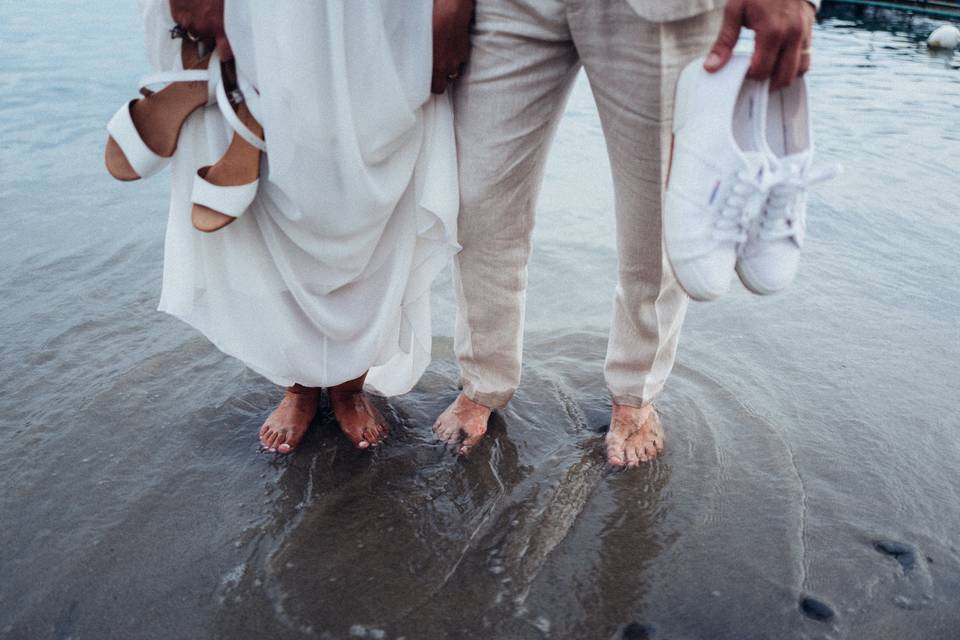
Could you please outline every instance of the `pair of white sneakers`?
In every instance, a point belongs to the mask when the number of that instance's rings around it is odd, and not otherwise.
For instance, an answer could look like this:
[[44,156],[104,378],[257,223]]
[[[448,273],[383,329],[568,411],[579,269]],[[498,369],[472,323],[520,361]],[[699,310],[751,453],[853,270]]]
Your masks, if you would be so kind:
[[673,131],[674,136],[664,213],[664,244],[677,280],[693,300],[713,300],[729,291],[734,270],[747,289],[758,294],[772,294],[790,285],[796,274],[806,226],[806,187],[839,174],[840,166],[819,172],[812,171],[813,144],[807,90],[801,77],[787,88],[771,93],[768,82],[746,79],[751,55],[736,53],[722,70],[712,74],[705,72],[702,59],[692,62],[682,71],[677,87]]

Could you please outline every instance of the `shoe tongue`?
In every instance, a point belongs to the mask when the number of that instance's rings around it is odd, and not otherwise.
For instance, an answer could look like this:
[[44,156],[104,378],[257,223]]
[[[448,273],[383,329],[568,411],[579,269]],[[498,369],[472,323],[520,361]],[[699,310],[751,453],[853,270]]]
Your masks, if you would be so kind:
[[742,152],[744,164],[744,169],[748,171],[756,177],[761,177],[767,166],[765,155],[761,152],[752,151]]

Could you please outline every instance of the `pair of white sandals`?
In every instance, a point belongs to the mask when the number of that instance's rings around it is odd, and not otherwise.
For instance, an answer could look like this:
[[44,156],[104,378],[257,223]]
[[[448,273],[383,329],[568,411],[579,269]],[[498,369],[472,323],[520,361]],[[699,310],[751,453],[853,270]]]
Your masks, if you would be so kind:
[[[208,69],[186,69],[150,74],[139,81],[140,92],[147,98],[154,94],[149,88],[163,86],[158,92],[180,82],[207,82],[207,100],[203,106],[216,105],[233,131],[247,143],[261,152],[267,151],[265,141],[240,120],[235,109],[243,102],[258,121],[259,93],[238,71],[236,87],[228,91],[226,85],[218,53],[209,53]],[[135,123],[131,112],[137,99],[122,105],[107,124],[107,131],[136,175],[122,177],[110,167],[108,140],[108,169],[117,179],[126,180],[149,177],[159,172],[171,161],[173,153],[168,156],[160,155],[148,146]],[[259,186],[259,177],[252,182],[238,185],[218,185],[208,180],[207,176],[212,164],[198,169],[194,181],[191,197],[192,203],[229,217],[213,227],[200,227],[194,215],[194,223],[201,231],[215,231],[243,215],[255,199]],[[202,43],[197,43],[200,60],[204,57]]]

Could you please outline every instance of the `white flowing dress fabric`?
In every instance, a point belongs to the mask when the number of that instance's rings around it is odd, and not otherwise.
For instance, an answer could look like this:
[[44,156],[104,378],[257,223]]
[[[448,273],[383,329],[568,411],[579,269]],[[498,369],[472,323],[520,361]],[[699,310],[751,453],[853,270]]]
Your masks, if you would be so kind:
[[[386,396],[405,393],[414,386],[430,361],[431,337],[429,296],[431,283],[457,250],[456,219],[459,201],[451,104],[448,95],[433,97],[429,91],[432,61],[431,0],[336,0],[274,4],[252,0],[226,0],[225,25],[239,71],[260,90],[257,115],[265,131],[268,152],[263,156],[259,194],[247,213],[219,232],[204,234],[191,227],[191,187],[197,168],[215,162],[224,152],[232,134],[215,105],[196,111],[185,124],[172,165],[172,183],[160,309],[186,321],[207,336],[219,348],[277,384],[329,387],[358,377],[368,370],[367,387]],[[170,17],[167,0],[142,0],[150,62],[159,69],[179,68],[180,41],[169,39]]]

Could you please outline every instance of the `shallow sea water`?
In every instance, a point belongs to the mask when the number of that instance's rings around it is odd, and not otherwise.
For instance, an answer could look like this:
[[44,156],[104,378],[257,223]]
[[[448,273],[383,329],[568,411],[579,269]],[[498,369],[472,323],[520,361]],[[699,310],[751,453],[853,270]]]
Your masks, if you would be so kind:
[[960,241],[960,56],[932,55],[921,41],[936,23],[884,14],[830,13],[817,28],[815,66],[810,75],[820,162],[844,162],[846,175],[817,189],[812,198],[808,244],[798,281],[783,295],[759,299],[739,289],[719,302],[692,305],[676,369],[659,404],[669,440],[664,459],[630,472],[611,472],[602,461],[602,441],[610,408],[601,373],[615,277],[613,200],[600,126],[584,77],[573,93],[547,168],[531,267],[524,383],[512,405],[495,417],[489,440],[465,461],[433,444],[430,424],[457,392],[451,337],[453,307],[448,275],[435,286],[435,361],[415,392],[379,403],[393,426],[390,442],[373,453],[351,451],[325,407],[298,453],[286,458],[258,451],[255,431],[280,396],[278,389],[221,354],[187,326],[157,312],[167,180],[117,184],[102,170],[103,125],[146,67],[133,3],[37,1],[0,4],[0,208],[0,336],[0,638],[617,638],[700,639],[793,638],[946,639],[960,637],[960,379],[960,269],[956,254]]

